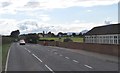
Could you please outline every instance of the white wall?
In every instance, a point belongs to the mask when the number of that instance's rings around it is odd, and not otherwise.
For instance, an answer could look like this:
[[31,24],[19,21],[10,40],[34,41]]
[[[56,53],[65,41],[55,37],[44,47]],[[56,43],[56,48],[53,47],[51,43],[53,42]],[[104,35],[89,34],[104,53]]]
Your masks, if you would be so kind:
[[106,35],[89,35],[85,36],[85,43],[96,43],[109,44],[120,44],[120,34],[110,34]]

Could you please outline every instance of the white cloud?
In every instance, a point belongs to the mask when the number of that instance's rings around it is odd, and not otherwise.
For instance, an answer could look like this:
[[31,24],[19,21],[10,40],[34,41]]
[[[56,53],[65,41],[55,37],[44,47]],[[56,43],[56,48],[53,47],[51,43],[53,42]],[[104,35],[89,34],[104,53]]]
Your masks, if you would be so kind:
[[50,20],[51,19],[49,15],[48,14],[38,13],[27,12],[27,15],[30,16],[31,16],[37,19],[37,20],[41,20],[42,22],[46,22]]
[[[64,32],[79,32],[83,30],[89,30],[93,28],[93,27],[105,25],[103,22],[103,24],[101,23],[102,24],[98,23],[99,24],[95,23],[84,23],[81,22],[77,23],[65,24],[64,26],[60,25],[62,26],[59,25],[59,27],[57,31],[61,31],[60,30]],[[68,26],[69,26],[69,27],[68,28]]]
[[40,16],[40,19],[44,22],[51,20],[50,19],[50,17],[48,16]]
[[[51,30],[49,31],[54,31],[55,33],[59,31],[68,32],[73,31],[77,32],[76,31],[80,32],[79,31],[87,29],[90,29],[95,26],[102,25],[104,24],[100,24],[88,23],[82,22],[78,20],[76,20],[69,24],[70,23],[66,24],[50,24],[46,22],[51,20],[51,19],[49,15],[40,13],[32,13],[32,10],[34,12],[35,10],[46,9],[44,10],[59,8],[66,8],[76,6],[89,7],[101,5],[109,5],[117,3],[115,4],[117,4],[119,0],[0,0],[0,15],[5,14],[11,13],[12,14],[17,14],[17,12],[21,11],[28,12],[28,15],[33,16],[33,17],[38,19],[38,21],[33,19],[28,19],[21,21],[16,21],[16,19],[0,19],[0,33],[3,34],[10,34],[10,32],[14,30],[19,29],[24,33],[24,32],[28,32],[37,31],[37,32],[45,30],[47,31]],[[30,25],[28,25],[28,24],[24,26],[25,21],[26,22],[28,21]],[[91,10],[87,10],[87,12],[91,12]],[[108,16],[107,20],[112,18],[110,18]],[[21,22],[21,25],[19,26],[16,24],[20,24]],[[35,23],[38,24],[36,27]],[[31,13],[29,13],[30,11]],[[53,26],[55,27],[52,27]],[[24,29],[21,29],[22,28]]]
[[28,19],[21,21],[17,21],[13,19],[0,19],[0,27],[1,31],[0,29],[0,34],[5,34],[9,35],[11,31],[18,29],[20,30],[21,34],[26,33],[34,33],[32,32],[37,33],[44,31],[50,32],[49,31],[56,33],[54,34],[56,34],[61,31],[62,32],[79,32],[83,30],[89,30],[93,28],[93,27],[105,25],[104,23],[90,23],[80,22],[79,20],[79,23],[77,19],[76,22],[74,22],[63,24],[50,24],[46,22],[43,22],[37,21],[33,19]]
[[110,5],[116,3],[118,3],[119,0],[51,0],[53,1],[47,0],[41,0],[39,1],[40,3],[41,8],[46,8],[50,9],[57,8],[66,8],[76,6],[89,7],[100,5]]
[[90,7],[100,5],[109,5],[113,4],[118,3],[119,0],[34,0],[36,1],[32,0],[34,1],[30,0],[1,0],[0,3],[0,13],[10,12],[14,12],[14,13],[18,11],[27,11],[31,10],[32,11],[40,9],[47,9],[62,8],[66,8],[75,6]]
[[17,25],[17,21],[13,19],[0,19],[0,34],[8,34],[9,35],[11,31],[18,29]]

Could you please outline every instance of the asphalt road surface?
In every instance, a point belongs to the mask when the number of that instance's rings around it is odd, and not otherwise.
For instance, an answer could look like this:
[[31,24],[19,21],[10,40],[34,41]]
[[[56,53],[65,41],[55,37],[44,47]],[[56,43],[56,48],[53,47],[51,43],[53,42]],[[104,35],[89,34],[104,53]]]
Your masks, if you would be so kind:
[[68,50],[57,48],[44,46],[36,44],[29,44],[23,45],[19,45],[19,43],[13,43],[11,46],[9,53],[8,59],[6,65],[6,71],[49,71],[54,73],[56,71],[118,71],[118,64],[113,62],[106,61],[96,58],[84,55],[83,55],[79,53],[72,52]]

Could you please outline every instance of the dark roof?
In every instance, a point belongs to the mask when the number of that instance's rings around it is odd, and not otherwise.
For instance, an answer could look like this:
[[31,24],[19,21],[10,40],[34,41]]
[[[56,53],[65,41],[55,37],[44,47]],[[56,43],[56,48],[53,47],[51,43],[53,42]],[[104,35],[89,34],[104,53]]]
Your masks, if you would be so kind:
[[86,33],[85,35],[100,35],[113,34],[120,34],[120,23],[116,24],[111,24],[103,26],[95,27]]

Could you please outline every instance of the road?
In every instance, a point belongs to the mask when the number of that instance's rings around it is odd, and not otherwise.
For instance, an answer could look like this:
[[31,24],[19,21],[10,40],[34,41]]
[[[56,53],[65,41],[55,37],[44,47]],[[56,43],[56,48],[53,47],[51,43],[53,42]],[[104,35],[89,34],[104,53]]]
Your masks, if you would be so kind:
[[117,71],[118,69],[118,64],[113,62],[106,61],[96,58],[80,54],[81,53],[76,53],[68,50],[57,48],[44,46],[36,44],[29,44],[23,45],[19,45],[19,43],[13,43],[11,46],[9,53],[8,58],[6,65],[6,71],[49,71],[55,73],[55,71]]

